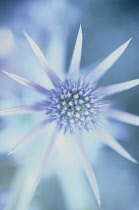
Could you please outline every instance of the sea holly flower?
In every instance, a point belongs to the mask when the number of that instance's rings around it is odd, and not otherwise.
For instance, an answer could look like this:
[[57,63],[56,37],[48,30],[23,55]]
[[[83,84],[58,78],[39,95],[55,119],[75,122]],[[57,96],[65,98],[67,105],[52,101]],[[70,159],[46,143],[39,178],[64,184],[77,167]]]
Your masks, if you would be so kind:
[[84,169],[91,187],[94,192],[97,201],[100,207],[100,194],[95,175],[94,173],[82,140],[84,132],[88,132],[94,128],[97,133],[99,138],[117,152],[129,160],[135,163],[138,163],[110,134],[105,128],[105,122],[108,118],[137,126],[139,126],[139,117],[133,114],[128,113],[111,107],[111,102],[106,98],[109,96],[131,88],[139,84],[139,79],[137,79],[121,83],[97,88],[97,82],[116,61],[123,53],[128,45],[131,39],[126,42],[118,48],[107,57],[98,65],[85,77],[84,77],[79,73],[82,47],[82,31],[80,27],[77,37],[70,65],[69,70],[64,80],[62,79],[52,70],[42,52],[32,39],[24,32],[25,35],[31,47],[45,71],[53,86],[52,88],[46,88],[36,83],[14,74],[3,71],[4,73],[16,81],[27,87],[38,92],[43,95],[44,99],[34,104],[2,110],[0,111],[0,115],[26,114],[36,112],[44,112],[44,119],[23,138],[13,149],[9,154],[13,153],[30,141],[50,123],[55,122],[55,129],[49,142],[43,162],[39,172],[38,180],[40,179],[53,147],[57,136],[60,130],[64,133],[69,133],[77,138],[77,140],[81,155]]

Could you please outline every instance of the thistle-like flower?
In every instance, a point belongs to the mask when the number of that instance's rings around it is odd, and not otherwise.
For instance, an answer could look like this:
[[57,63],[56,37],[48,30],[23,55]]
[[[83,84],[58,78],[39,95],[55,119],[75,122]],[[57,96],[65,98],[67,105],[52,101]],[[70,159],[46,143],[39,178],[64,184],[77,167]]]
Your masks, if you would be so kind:
[[134,80],[112,85],[97,88],[97,82],[103,75],[116,61],[122,54],[128,45],[131,39],[126,42],[107,57],[85,77],[81,76],[79,71],[82,47],[82,31],[80,27],[77,37],[71,61],[69,70],[64,80],[60,79],[58,75],[50,68],[46,59],[34,41],[25,33],[24,33],[35,54],[53,85],[52,89],[47,88],[14,74],[2,71],[7,75],[19,83],[38,92],[44,96],[44,100],[34,104],[2,110],[0,111],[0,115],[26,114],[40,111],[44,112],[44,120],[28,133],[13,149],[9,154],[13,153],[31,140],[46,126],[51,122],[55,123],[56,128],[49,142],[45,157],[39,173],[39,178],[43,171],[55,141],[57,133],[61,130],[65,133],[68,132],[72,135],[76,135],[81,153],[83,164],[83,166],[98,203],[100,207],[100,195],[96,179],[89,159],[82,142],[82,133],[91,129],[95,129],[102,140],[116,151],[126,158],[135,163],[139,163],[105,130],[105,121],[110,118],[116,120],[132,125],[139,126],[139,117],[135,115],[116,109],[111,107],[111,103],[107,99],[108,96],[112,95],[131,88],[139,84],[139,79]]

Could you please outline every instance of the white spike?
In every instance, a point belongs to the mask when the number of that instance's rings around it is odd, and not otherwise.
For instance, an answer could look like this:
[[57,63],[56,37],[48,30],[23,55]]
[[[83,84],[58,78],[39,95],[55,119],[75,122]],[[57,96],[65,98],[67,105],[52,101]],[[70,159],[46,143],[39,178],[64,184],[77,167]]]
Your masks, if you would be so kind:
[[120,110],[112,108],[110,108],[108,112],[108,117],[115,120],[125,123],[137,126],[139,126],[139,116],[133,114]]
[[77,37],[73,53],[69,69],[69,74],[73,74],[77,75],[79,74],[80,62],[81,58],[82,46],[82,31],[81,26],[80,26]]
[[130,38],[127,42],[126,42],[113,52],[107,57],[97,66],[89,73],[87,77],[86,76],[87,81],[91,81],[95,83],[104,75],[102,74],[106,74],[105,73],[117,60],[123,53],[131,40]]
[[133,80],[121,83],[111,85],[107,86],[101,87],[100,88],[102,92],[103,95],[107,97],[107,96],[111,95],[127,90],[136,86],[139,85],[139,79],[134,79],[136,80]]
[[47,125],[48,121],[49,120],[44,119],[46,120],[44,120],[29,132],[24,138],[20,140],[12,150],[13,151],[11,151],[7,154],[9,155],[17,151],[18,150],[33,139],[33,138],[39,134],[43,128]]
[[48,62],[38,46],[37,45],[26,32],[23,32],[31,47],[33,51],[38,59],[42,66],[49,78],[52,82],[53,84],[57,84],[58,81],[59,83],[59,79],[58,77],[52,69],[51,70],[48,64]]
[[40,85],[36,83],[30,81],[20,76],[7,72],[3,70],[2,71],[2,72],[9,76],[9,77],[13,79],[19,83],[38,92],[42,94],[46,94],[45,95],[49,93],[49,91]]
[[9,108],[1,110],[0,111],[0,115],[7,115],[22,114],[28,114],[33,112],[42,111],[43,109],[43,108],[41,104],[42,103],[38,103],[31,105],[27,105],[19,107]]
[[92,166],[90,162],[87,154],[83,144],[82,141],[81,137],[80,139],[79,137],[78,142],[79,147],[81,154],[81,156],[83,164],[84,169],[88,179],[91,187],[95,195],[97,202],[100,208],[101,204],[100,199],[100,195],[98,186],[97,182]]
[[99,128],[98,130],[98,134],[100,138],[101,136],[101,140],[113,149],[118,153],[127,159],[133,162],[134,163],[138,164],[138,161],[133,158],[118,142],[104,129],[103,128]]
[[48,145],[46,149],[46,151],[44,155],[43,159],[39,172],[37,184],[38,184],[42,176],[45,169],[51,153],[54,146],[54,144],[57,138],[56,138],[58,134],[58,132],[59,132],[57,128],[56,127],[56,131],[55,129],[51,137],[50,138]]

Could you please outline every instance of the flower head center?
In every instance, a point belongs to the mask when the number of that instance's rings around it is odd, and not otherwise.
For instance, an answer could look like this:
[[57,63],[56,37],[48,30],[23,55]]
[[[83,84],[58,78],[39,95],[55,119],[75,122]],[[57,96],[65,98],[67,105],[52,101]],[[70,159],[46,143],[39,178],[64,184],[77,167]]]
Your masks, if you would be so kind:
[[100,112],[103,105],[102,101],[96,92],[95,88],[90,86],[90,84],[85,83],[79,79],[79,80],[75,82],[66,79],[64,83],[55,90],[51,90],[50,98],[46,101],[47,109],[47,115],[48,113],[51,121],[56,120],[57,120],[58,125],[60,128],[64,127],[66,132],[66,130],[74,131],[76,129],[80,129],[84,128],[89,129],[93,125],[94,125],[99,117]]

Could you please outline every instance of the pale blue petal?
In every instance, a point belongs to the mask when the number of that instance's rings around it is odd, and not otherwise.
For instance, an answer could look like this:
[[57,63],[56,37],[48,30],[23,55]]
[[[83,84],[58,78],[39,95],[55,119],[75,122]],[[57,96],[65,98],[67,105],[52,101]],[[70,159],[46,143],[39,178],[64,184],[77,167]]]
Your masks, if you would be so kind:
[[108,113],[108,117],[115,120],[125,123],[137,126],[139,126],[139,116],[126,112],[121,110],[110,108]]
[[80,151],[83,164],[84,169],[88,179],[91,187],[95,195],[98,205],[101,206],[100,197],[99,189],[98,186],[97,182],[92,166],[90,162],[84,146],[82,142],[82,140],[80,137],[78,140],[78,143]]
[[139,85],[139,79],[134,79],[136,80],[133,80],[121,83],[111,85],[102,87],[100,87],[102,94],[104,94],[104,98],[106,95],[106,97],[110,95],[111,95],[127,90],[136,86]]
[[19,107],[9,108],[1,110],[0,111],[0,115],[7,115],[22,114],[29,114],[34,112],[43,111],[44,109],[44,105],[43,107],[42,103],[34,103],[36,104],[21,106]]
[[28,41],[33,51],[41,64],[47,75],[54,85],[60,84],[59,83],[60,80],[54,71],[50,68],[47,61],[45,57],[39,48],[36,44],[26,32],[24,32],[24,34]]
[[118,142],[104,129],[103,128],[99,128],[98,131],[98,135],[104,143],[111,147],[113,149],[118,153],[127,159],[137,164],[138,164],[138,161],[133,158]]
[[90,72],[86,78],[86,79],[95,83],[102,77],[105,73],[117,60],[122,54],[125,50],[131,40],[130,38],[127,42],[122,45],[117,49],[113,52],[107,57],[96,67]]
[[49,94],[49,91],[45,88],[38,84],[28,80],[20,76],[7,72],[3,70],[2,71],[2,72],[9,76],[9,77],[13,79],[19,83],[38,92],[42,94]]
[[50,156],[56,140],[58,138],[56,138],[58,135],[59,130],[56,128],[52,134],[52,135],[49,141],[48,145],[46,149],[46,151],[43,158],[41,166],[39,172],[37,184],[38,184],[42,176],[45,169]]
[[29,142],[39,134],[43,128],[47,125],[48,121],[49,120],[44,119],[46,120],[44,120],[40,123],[34,128],[22,139],[18,142],[12,150],[13,151],[11,151],[7,154],[9,155],[20,149],[22,147]]
[[82,31],[81,26],[80,26],[77,37],[73,53],[69,69],[69,74],[73,74],[77,75],[79,74],[80,62],[81,58],[82,46]]

